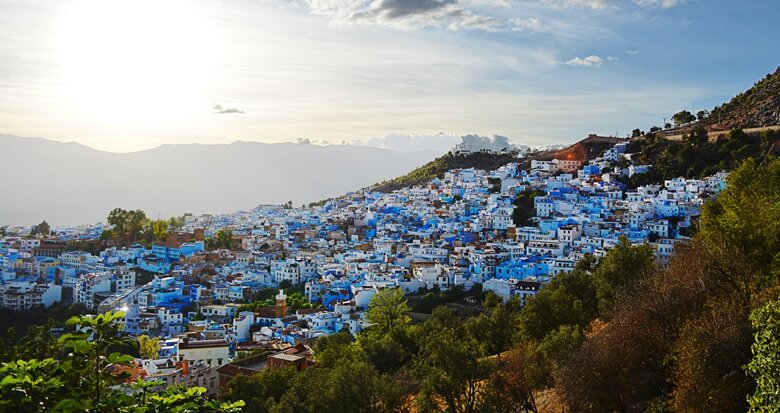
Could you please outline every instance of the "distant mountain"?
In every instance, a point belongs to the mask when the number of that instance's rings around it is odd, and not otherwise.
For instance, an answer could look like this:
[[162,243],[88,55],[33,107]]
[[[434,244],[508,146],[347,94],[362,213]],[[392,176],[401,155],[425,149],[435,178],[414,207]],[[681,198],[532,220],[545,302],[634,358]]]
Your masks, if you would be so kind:
[[700,123],[709,130],[728,130],[736,128],[753,128],[780,125],[780,66],[775,72],[769,74],[748,90],[735,96],[731,101],[713,109],[709,116]]
[[76,143],[63,143],[42,139],[0,135],[0,146],[6,178],[0,198],[0,224],[29,225],[45,220],[54,225],[68,225],[104,221],[109,211],[116,207],[142,209],[151,217],[166,217],[185,213],[219,213],[251,208],[261,203],[281,203],[291,200],[296,204],[307,203],[334,196],[390,178],[423,164],[438,155],[433,151],[403,152],[360,146],[339,145],[325,146],[286,143],[276,144],[241,142],[217,145],[165,145],[149,150],[122,154],[99,151]]

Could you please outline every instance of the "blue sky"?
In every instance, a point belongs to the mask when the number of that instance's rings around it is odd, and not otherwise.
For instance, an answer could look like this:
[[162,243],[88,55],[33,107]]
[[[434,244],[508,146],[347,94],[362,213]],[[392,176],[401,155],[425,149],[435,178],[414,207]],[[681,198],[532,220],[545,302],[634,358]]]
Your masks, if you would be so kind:
[[776,1],[674,0],[415,0],[153,1],[149,0],[13,1],[0,1],[0,133],[74,141],[110,151],[139,150],[167,143],[226,143],[236,140],[280,142],[306,138],[318,143],[360,142],[400,149],[445,148],[461,134],[503,135],[521,144],[571,143],[591,132],[627,134],[634,127],[648,128],[678,110],[710,108],[745,89],[778,66],[780,5]]

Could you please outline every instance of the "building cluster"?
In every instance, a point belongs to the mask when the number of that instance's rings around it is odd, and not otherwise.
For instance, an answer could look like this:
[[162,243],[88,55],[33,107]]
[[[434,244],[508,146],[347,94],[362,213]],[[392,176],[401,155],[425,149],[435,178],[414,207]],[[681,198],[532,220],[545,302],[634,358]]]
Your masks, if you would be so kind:
[[[102,227],[58,228],[58,237],[40,238],[6,236],[0,240],[0,306],[21,310],[58,303],[80,303],[94,311],[124,310],[124,328],[128,333],[160,338],[161,344],[157,357],[136,360],[131,376],[157,378],[169,384],[194,383],[214,390],[228,376],[293,364],[301,370],[312,363],[311,349],[305,346],[317,337],[343,331],[356,334],[366,327],[365,312],[373,296],[383,288],[401,288],[407,293],[458,288],[467,291],[480,286],[507,301],[516,297],[522,305],[558,274],[571,271],[586,254],[601,257],[623,237],[632,243],[649,243],[661,265],[669,260],[674,244],[685,237],[704,200],[719,193],[725,185],[725,172],[699,180],[680,178],[628,190],[619,178],[649,170],[652,166],[633,165],[620,169],[617,160],[631,157],[622,142],[586,164],[572,159],[532,160],[529,169],[513,162],[492,171],[473,169],[452,170],[426,184],[385,193],[364,190],[347,194],[318,206],[296,208],[268,205],[224,215],[187,216],[182,233],[172,235],[163,243],[108,248],[94,254],[74,249],[81,242],[99,237]],[[531,191],[537,194],[533,199],[534,217],[518,226],[515,198]],[[219,230],[231,230],[235,248],[207,250],[205,240]],[[310,308],[292,310],[292,294],[311,303]],[[273,288],[272,302],[247,307]],[[234,361],[241,352],[252,352],[253,357]]]

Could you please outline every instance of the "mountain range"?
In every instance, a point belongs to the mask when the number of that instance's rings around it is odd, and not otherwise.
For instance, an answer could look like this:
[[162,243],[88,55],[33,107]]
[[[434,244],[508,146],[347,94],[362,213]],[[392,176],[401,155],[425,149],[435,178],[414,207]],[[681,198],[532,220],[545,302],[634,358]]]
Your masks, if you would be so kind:
[[163,145],[153,149],[129,153],[114,153],[101,151],[76,143],[65,143],[38,138],[25,138],[0,134],[0,152],[3,156],[3,167],[12,179],[7,181],[0,197],[0,225],[31,225],[46,220],[53,225],[73,225],[103,221],[112,208],[143,209],[152,218],[179,215],[186,213],[220,213],[251,208],[262,203],[282,203],[290,201],[297,205],[331,197],[400,175],[430,160],[440,154],[433,151],[404,152],[353,145],[271,144],[239,141],[229,144],[205,145],[199,144]]

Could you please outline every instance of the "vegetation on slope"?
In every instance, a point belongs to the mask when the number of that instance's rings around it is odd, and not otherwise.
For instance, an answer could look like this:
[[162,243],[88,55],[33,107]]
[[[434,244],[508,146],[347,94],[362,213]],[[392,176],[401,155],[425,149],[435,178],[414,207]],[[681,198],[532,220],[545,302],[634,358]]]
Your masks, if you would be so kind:
[[780,351],[777,347],[780,325],[777,314],[780,290],[780,161],[771,158],[760,167],[750,159],[733,172],[722,195],[705,206],[700,231],[691,242],[680,245],[669,269],[656,267],[649,246],[632,246],[624,239],[597,264],[592,256],[584,258],[571,273],[559,275],[522,309],[515,300],[503,305],[487,298],[485,314],[463,320],[446,307],[435,308],[431,319],[415,325],[403,314],[409,308],[401,295],[386,289],[368,314],[376,324],[354,340],[346,333],[317,341],[317,366],[295,374],[268,370],[256,376],[235,378],[221,396],[226,400],[246,399],[252,411],[283,412],[338,409],[350,412],[442,411],[463,412],[535,412],[545,410],[540,395],[556,395],[567,411],[677,412],[709,412],[770,411],[776,398],[777,381],[773,375],[780,366]]
[[402,188],[425,184],[435,178],[443,178],[446,171],[453,169],[461,169],[474,168],[486,170],[494,170],[508,163],[518,161],[517,152],[498,153],[500,154],[490,153],[477,152],[467,155],[457,155],[448,153],[400,177],[377,184],[372,189],[382,192],[388,192]]
[[683,137],[683,141],[666,140],[652,133],[631,142],[626,151],[635,154],[632,159],[635,164],[645,164],[652,165],[652,171],[635,175],[626,182],[632,187],[658,182],[680,176],[688,178],[702,178],[723,170],[732,170],[748,158],[761,159],[780,146],[775,144],[780,138],[780,131],[768,130],[758,134],[748,134],[738,129],[730,131],[726,136],[722,136],[715,142],[709,141],[706,130],[699,126]]
[[700,125],[717,130],[728,130],[736,128],[749,128],[771,126],[780,124],[780,66],[774,73],[770,73],[766,77],[755,84],[751,89],[739,94],[726,103],[713,109],[708,117],[702,121]]

